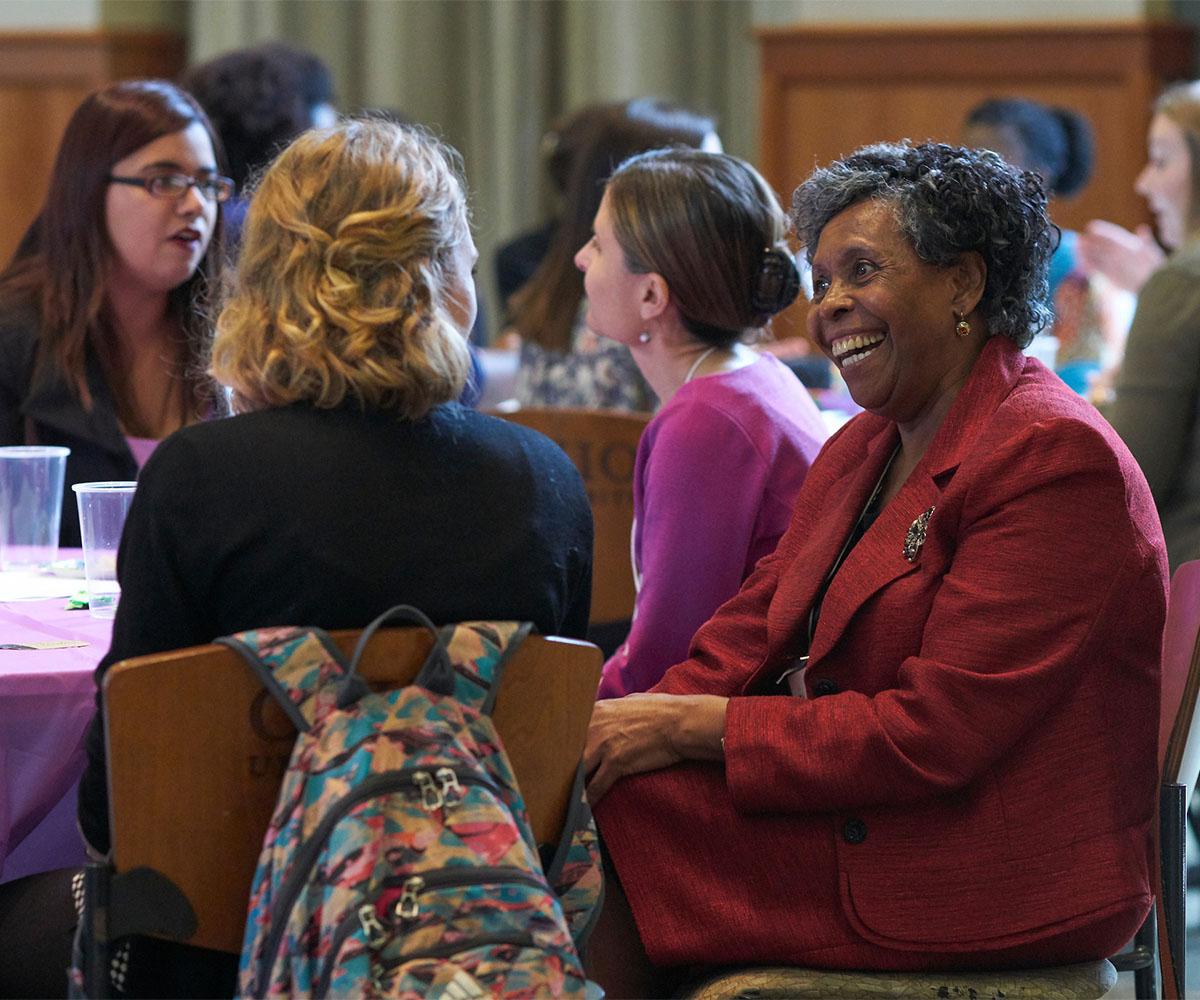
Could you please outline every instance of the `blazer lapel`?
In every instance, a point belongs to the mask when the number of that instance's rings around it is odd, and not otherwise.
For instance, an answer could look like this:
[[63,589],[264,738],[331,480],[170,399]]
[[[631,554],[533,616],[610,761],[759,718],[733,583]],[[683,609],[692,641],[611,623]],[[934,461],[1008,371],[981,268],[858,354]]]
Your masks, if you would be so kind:
[[861,450],[853,450],[844,469],[815,500],[808,524],[796,524],[796,532],[788,531],[796,543],[788,554],[788,565],[797,571],[782,573],[768,611],[768,662],[803,652],[808,646],[808,614],[819,589],[831,570],[898,441],[894,424],[876,421],[873,428],[866,422],[876,420],[866,415],[857,419],[863,422],[864,441]]
[[936,506],[940,491],[931,478],[914,470],[905,484],[851,551],[832,582],[825,597],[810,651],[810,665],[827,654],[847,627],[859,607],[881,588],[916,569],[919,564],[919,554],[911,561],[905,557],[905,540],[915,521],[927,510]]
[[[810,666],[833,648],[861,606],[884,586],[916,570],[920,562],[919,546],[913,559],[906,558],[905,543],[912,529],[914,544],[921,534],[917,520],[931,511],[930,518],[936,518],[938,501],[945,486],[999,405],[1009,395],[1025,364],[1025,357],[1009,338],[997,336],[989,340],[928,449],[899,492],[884,509],[847,558],[829,586],[810,651]],[[868,462],[863,466],[869,487],[858,506],[859,511],[882,472],[882,464]],[[841,544],[849,534],[848,527],[838,535]]]

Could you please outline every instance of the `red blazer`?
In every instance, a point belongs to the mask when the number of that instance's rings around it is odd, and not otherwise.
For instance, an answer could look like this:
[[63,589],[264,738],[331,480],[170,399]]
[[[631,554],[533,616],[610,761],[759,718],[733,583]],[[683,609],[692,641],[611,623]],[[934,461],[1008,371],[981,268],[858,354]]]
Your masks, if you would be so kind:
[[[762,695],[805,646],[810,606],[899,439],[894,425],[872,414],[859,415],[826,445],[804,482],[790,529],[735,596],[696,634],[688,660],[671,669],[655,691],[729,695],[724,765],[692,763],[622,780],[596,811],[652,960],[663,964],[774,960],[887,968],[1062,962],[1100,957],[1126,943],[1148,909],[1151,830],[1156,811],[1159,666],[1168,577],[1161,531],[1146,482],[1125,447],[1096,412],[1004,337],[991,338],[921,463],[846,559],[825,596],[805,678],[808,698]],[[916,547],[914,521],[931,510],[923,543]]]

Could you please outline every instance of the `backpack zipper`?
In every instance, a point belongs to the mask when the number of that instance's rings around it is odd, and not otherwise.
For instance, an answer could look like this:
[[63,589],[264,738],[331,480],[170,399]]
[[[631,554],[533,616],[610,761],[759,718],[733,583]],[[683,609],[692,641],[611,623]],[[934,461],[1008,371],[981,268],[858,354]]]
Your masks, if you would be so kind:
[[[392,916],[399,920],[412,920],[419,916],[420,909],[418,899],[421,894],[439,888],[476,884],[520,883],[543,889],[552,897],[554,893],[543,877],[515,867],[475,866],[464,865],[437,869],[424,875],[414,875],[402,878],[403,892]],[[398,877],[383,880],[385,886]]]
[[[499,788],[494,782],[477,774],[460,773],[449,767],[432,768],[409,767],[371,775],[331,806],[311,836],[296,852],[292,871],[283,885],[270,914],[270,932],[259,964],[256,985],[264,984],[287,926],[287,919],[324,845],[337,822],[361,801],[384,794],[407,791],[416,786],[422,797],[422,806],[429,812],[446,802],[446,791],[461,790],[463,784],[486,788],[503,801]],[[442,789],[434,784],[434,776],[442,780]]]
[[[392,913],[392,930],[401,921],[415,919],[420,913],[417,897],[425,892],[458,885],[489,884],[523,884],[540,889],[553,899],[553,892],[543,878],[515,867],[481,866],[457,866],[450,868],[437,869],[422,876],[390,876],[382,881],[383,888],[400,883],[405,888]],[[344,917],[331,939],[328,959],[315,991],[317,996],[324,996],[327,992],[334,964],[346,938],[360,925],[371,949],[381,947],[387,939],[388,927],[380,920],[374,903],[366,902]],[[440,958],[478,947],[502,944],[536,947],[532,935],[526,932],[484,937],[452,943],[401,957],[401,963],[424,958]]]

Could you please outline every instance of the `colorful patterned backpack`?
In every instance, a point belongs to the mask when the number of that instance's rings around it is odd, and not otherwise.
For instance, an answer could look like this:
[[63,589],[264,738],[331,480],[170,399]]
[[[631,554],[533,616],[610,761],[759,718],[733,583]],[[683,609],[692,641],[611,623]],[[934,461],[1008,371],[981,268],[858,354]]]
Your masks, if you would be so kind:
[[[531,628],[517,623],[465,623],[438,631],[422,613],[398,606],[366,628],[349,665],[329,637],[318,629],[269,628],[220,639],[244,657],[300,730],[253,881],[238,988],[242,996],[483,997],[579,996],[596,990],[586,979],[568,926],[585,933],[598,909],[602,887],[593,826],[579,791],[560,844],[550,851],[545,875],[512,770],[489,716],[505,663]],[[364,647],[378,627],[395,622],[421,624],[435,633],[434,649],[411,686],[373,694],[355,671]],[[548,876],[572,908],[570,926]]]

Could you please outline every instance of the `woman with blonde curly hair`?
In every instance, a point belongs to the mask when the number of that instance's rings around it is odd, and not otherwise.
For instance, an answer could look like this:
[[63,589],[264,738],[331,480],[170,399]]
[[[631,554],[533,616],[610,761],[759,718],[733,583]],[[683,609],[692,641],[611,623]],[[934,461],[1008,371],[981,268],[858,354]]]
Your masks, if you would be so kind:
[[[123,588],[111,648],[97,673],[127,657],[187,646],[250,627],[289,624],[358,628],[397,602],[419,606],[437,623],[483,618],[532,620],[542,633],[583,637],[590,597],[591,515],[581,480],[564,453],[538,433],[466,409],[456,402],[469,367],[465,336],[476,313],[470,272],[476,258],[455,152],[420,130],[377,121],[352,121],[300,136],[265,174],[248,210],[242,253],[217,323],[210,371],[230,392],[235,416],[184,430],[163,443],[145,468],[126,526],[117,572]],[[235,983],[233,963],[208,962],[209,980],[197,977],[194,950],[139,939],[129,968],[155,976],[133,991],[172,996],[161,976],[181,974],[180,988],[192,995],[229,995]],[[88,739],[89,761],[80,794],[80,826],[94,850],[109,850],[103,733],[98,715]]]

